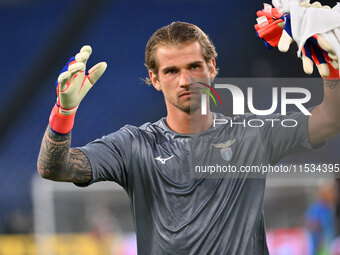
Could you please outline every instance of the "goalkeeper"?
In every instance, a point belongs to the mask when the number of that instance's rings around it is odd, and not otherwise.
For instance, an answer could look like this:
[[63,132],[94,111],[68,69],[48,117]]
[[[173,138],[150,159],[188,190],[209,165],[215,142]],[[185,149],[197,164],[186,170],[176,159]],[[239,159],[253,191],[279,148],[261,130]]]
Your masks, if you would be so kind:
[[211,82],[217,74],[215,59],[217,55],[215,48],[206,34],[197,26],[182,22],[175,22],[159,29],[150,37],[145,50],[145,61],[149,74],[148,82],[157,90],[163,93],[167,110],[167,116],[154,123],[146,123],[140,127],[126,126],[117,131],[78,148],[70,148],[71,140],[71,131],[75,114],[80,102],[87,92],[105,71],[106,63],[100,63],[85,73],[87,61],[91,53],[91,48],[86,46],[68,63],[57,79],[57,102],[53,108],[49,124],[44,135],[38,160],[38,171],[42,177],[56,181],[72,182],[82,187],[100,181],[114,181],[123,187],[129,196],[137,238],[138,254],[205,254],[262,254],[268,254],[264,225],[263,202],[265,179],[243,178],[210,178],[192,179],[189,172],[190,142],[193,137],[197,137],[206,147],[207,153],[215,156],[218,164],[226,162],[221,156],[222,150],[213,145],[229,145],[234,154],[229,155],[230,164],[240,167],[240,165],[274,164],[287,154],[303,149],[310,149],[340,132],[340,85],[338,80],[325,80],[325,97],[323,103],[313,109],[311,117],[300,113],[293,113],[285,117],[296,119],[299,124],[294,128],[286,129],[280,126],[273,128],[267,126],[255,132],[251,127],[221,125],[213,127],[214,118],[231,120],[221,114],[211,112],[208,105],[206,115],[200,115],[201,92],[192,83],[192,79],[203,79]]

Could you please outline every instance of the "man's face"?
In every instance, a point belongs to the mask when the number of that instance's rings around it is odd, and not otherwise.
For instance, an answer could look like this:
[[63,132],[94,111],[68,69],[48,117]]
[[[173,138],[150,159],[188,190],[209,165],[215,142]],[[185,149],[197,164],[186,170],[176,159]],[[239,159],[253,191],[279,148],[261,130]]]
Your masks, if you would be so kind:
[[183,111],[187,113],[194,112],[200,108],[200,91],[192,82],[196,80],[205,81],[210,81],[214,79],[216,74],[215,61],[213,58],[208,65],[205,61],[201,51],[201,46],[197,41],[189,44],[178,46],[159,46],[156,53],[158,65],[158,76],[150,70],[149,72],[150,78],[153,84],[156,89],[163,92],[165,99],[168,111],[173,109]]

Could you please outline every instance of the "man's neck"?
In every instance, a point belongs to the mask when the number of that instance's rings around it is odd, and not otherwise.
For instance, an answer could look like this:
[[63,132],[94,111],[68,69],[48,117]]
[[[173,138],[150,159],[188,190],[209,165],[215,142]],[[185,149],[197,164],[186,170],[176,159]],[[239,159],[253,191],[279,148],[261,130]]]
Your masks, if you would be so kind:
[[168,111],[168,113],[166,121],[169,128],[178,133],[185,134],[194,134],[202,132],[208,129],[212,126],[214,117],[212,113],[208,110],[206,115],[201,115],[200,110],[198,110],[193,113],[187,113],[183,111],[178,110],[176,111]]

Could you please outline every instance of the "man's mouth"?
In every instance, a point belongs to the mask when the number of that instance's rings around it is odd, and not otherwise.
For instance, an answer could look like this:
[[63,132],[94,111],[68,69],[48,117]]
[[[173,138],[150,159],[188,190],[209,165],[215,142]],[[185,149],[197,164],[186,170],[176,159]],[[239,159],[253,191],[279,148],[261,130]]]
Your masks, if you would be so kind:
[[186,91],[181,93],[180,93],[179,97],[188,97],[199,94],[199,91],[195,89],[195,90]]
[[180,94],[180,97],[190,97],[191,93],[190,91],[186,91],[188,92],[184,92]]

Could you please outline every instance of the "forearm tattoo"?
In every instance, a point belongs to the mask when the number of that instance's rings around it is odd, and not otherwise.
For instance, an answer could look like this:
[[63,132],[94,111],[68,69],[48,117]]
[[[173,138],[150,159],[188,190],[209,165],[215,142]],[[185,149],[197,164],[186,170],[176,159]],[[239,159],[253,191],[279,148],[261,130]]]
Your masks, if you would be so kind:
[[324,85],[330,89],[334,89],[339,85],[340,81],[325,80],[324,83]]
[[43,176],[49,179],[57,181],[67,181],[77,183],[85,183],[91,181],[92,177],[92,173],[90,164],[87,158],[84,153],[79,150],[74,148],[70,148],[71,140],[71,133],[64,135],[60,135],[56,134],[47,126],[41,146],[40,152],[38,158],[38,165],[39,173]]

